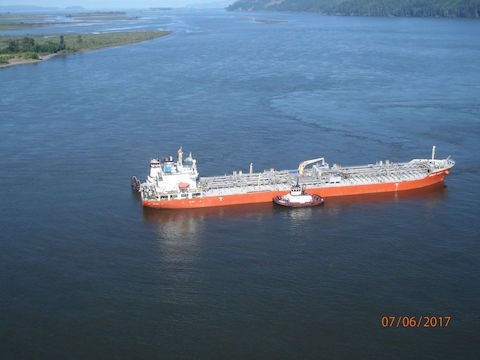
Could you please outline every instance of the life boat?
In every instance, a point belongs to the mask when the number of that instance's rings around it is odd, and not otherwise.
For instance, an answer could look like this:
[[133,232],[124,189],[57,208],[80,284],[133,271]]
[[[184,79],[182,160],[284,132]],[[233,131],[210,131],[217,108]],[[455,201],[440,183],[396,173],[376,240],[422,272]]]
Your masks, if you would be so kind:
[[178,184],[178,188],[181,190],[187,190],[189,187],[190,186],[189,183],[181,182]]

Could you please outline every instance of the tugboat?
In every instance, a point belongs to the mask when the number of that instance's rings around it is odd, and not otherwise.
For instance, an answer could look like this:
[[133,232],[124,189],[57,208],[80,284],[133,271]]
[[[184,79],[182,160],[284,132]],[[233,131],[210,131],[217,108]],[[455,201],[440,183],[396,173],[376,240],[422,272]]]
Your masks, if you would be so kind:
[[295,185],[293,185],[289,194],[282,196],[275,196],[272,201],[278,205],[289,207],[309,207],[321,205],[324,203],[324,199],[318,195],[312,195],[308,194],[305,190],[305,184],[301,187],[298,183]]

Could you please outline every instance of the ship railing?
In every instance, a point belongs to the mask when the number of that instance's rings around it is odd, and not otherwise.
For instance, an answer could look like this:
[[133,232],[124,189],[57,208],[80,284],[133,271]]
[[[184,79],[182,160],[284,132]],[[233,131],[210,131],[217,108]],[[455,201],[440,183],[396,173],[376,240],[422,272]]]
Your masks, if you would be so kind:
[[237,187],[247,187],[264,185],[269,186],[277,184],[283,184],[290,183],[294,177],[293,175],[285,171],[278,172],[268,172],[252,174],[230,175],[213,177],[203,178],[200,181],[201,186],[206,189],[219,189]]
[[[421,169],[425,170],[427,168],[426,164],[418,164],[402,163],[400,164],[391,164],[387,166],[373,165],[369,167],[357,167],[341,168],[337,171],[344,174],[360,174],[364,173],[369,174],[367,173],[384,172],[390,172],[388,173],[405,170]],[[322,172],[326,174],[326,171]]]
[[[322,185],[329,184],[328,178],[334,175],[341,174],[343,184],[346,180],[356,183],[367,183],[378,182],[380,178],[384,181],[398,181],[425,176],[430,168],[427,161],[412,161],[407,163],[371,164],[366,166],[344,167],[339,167],[335,169],[321,169],[316,174],[311,170],[299,177],[301,182],[311,186],[314,184]],[[231,192],[235,189],[239,189],[249,191],[252,189],[270,189],[276,186],[284,187],[290,185],[296,181],[298,175],[285,171],[266,171],[262,173],[229,175],[201,178],[199,181],[199,186],[203,191],[220,190]]]
[[383,176],[403,176],[404,174],[408,174],[411,176],[416,176],[422,174],[428,173],[428,167],[422,165],[420,166],[413,166],[407,167],[403,166],[399,167],[391,167],[387,169],[381,168],[359,169],[349,169],[347,170],[343,169],[340,171],[343,177],[346,178],[357,176],[376,176],[374,177]]

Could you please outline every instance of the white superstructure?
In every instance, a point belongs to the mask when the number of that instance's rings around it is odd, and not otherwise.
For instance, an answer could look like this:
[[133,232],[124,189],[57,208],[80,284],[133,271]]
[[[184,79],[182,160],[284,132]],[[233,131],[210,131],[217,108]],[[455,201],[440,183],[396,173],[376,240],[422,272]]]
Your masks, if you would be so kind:
[[159,193],[167,193],[183,191],[195,191],[197,187],[198,174],[196,162],[191,153],[183,161],[183,152],[181,147],[178,151],[178,159],[175,163],[172,156],[167,157],[161,161],[158,159],[152,159],[150,162],[150,173],[142,187],[147,188],[154,188]]

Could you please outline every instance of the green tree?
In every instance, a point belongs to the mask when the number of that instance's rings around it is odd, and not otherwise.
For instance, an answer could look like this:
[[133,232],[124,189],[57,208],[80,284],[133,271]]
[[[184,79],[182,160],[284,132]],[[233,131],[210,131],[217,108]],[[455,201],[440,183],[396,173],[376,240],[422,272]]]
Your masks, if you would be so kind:
[[8,42],[7,51],[11,53],[15,53],[19,51],[19,46],[17,41],[15,40],[11,40]]
[[59,50],[65,50],[66,48],[65,42],[64,39],[64,35],[60,35],[60,43]]
[[33,38],[28,37],[24,37],[21,42],[20,48],[21,46],[21,51],[33,51],[35,47],[35,42]]

